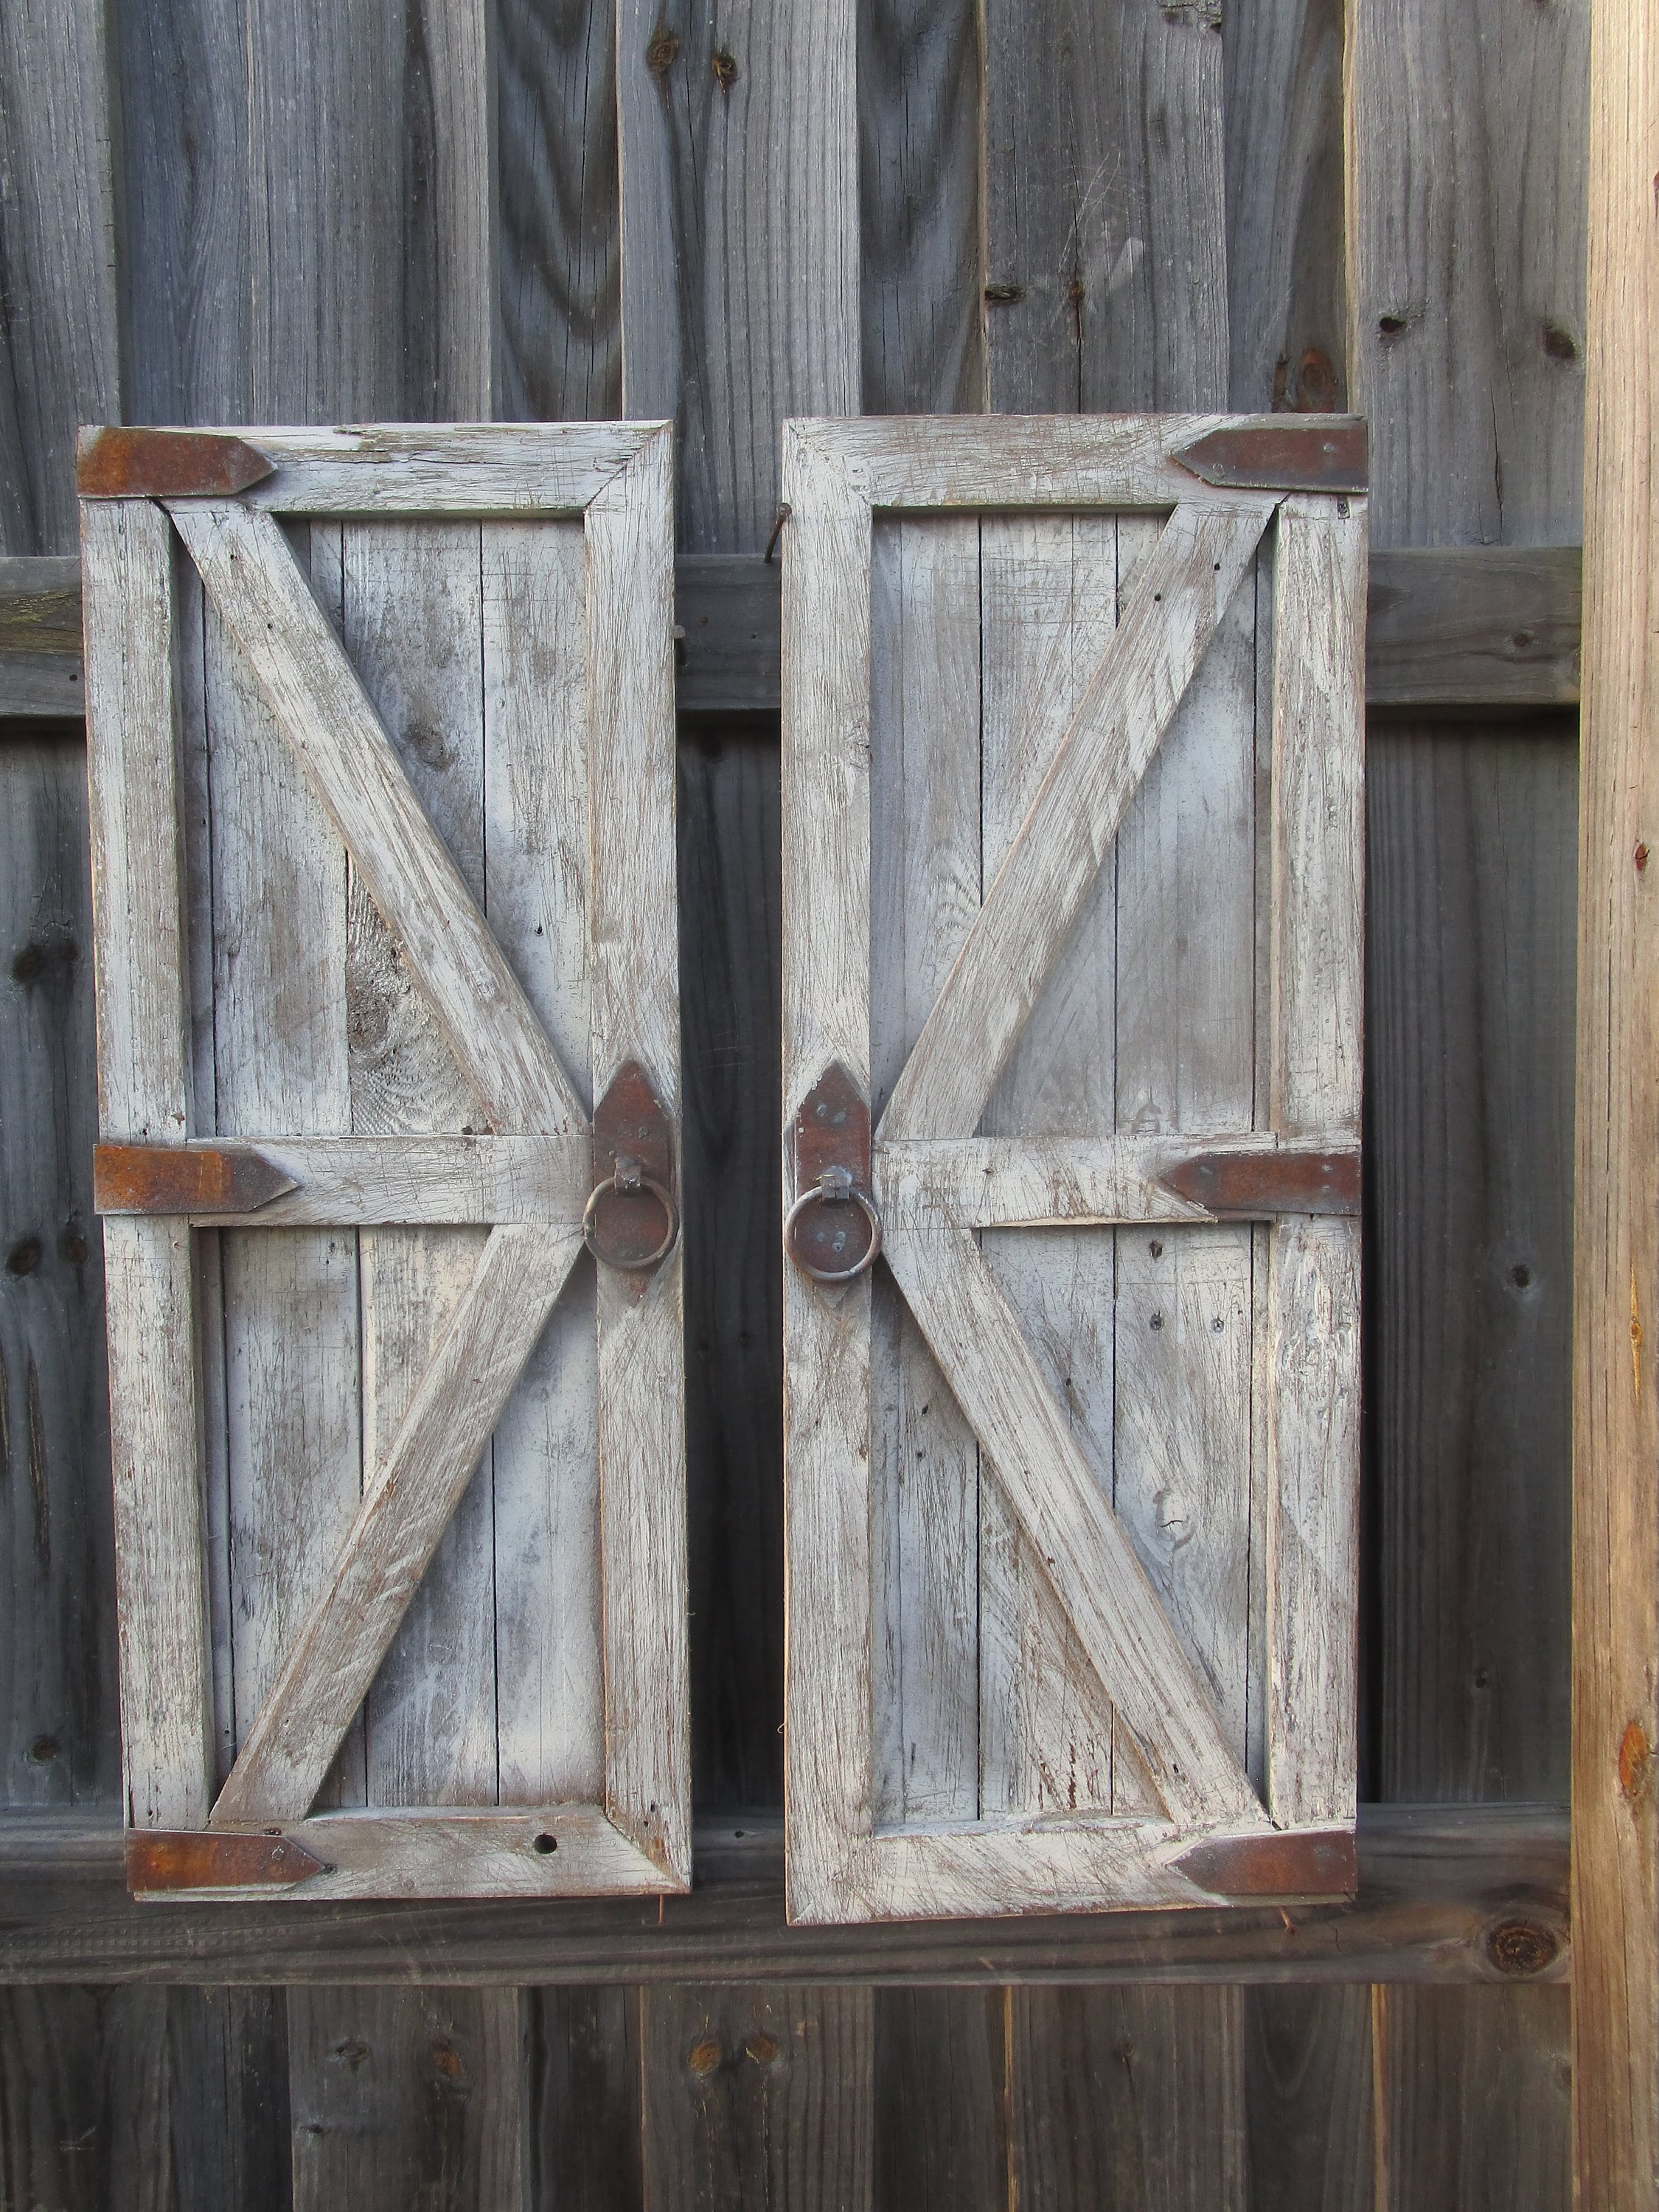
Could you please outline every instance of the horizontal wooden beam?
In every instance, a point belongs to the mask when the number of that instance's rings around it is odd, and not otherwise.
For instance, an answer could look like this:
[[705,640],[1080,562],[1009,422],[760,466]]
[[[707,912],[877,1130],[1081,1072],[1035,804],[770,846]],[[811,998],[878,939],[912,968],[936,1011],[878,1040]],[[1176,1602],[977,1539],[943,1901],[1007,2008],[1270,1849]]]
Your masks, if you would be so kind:
[[[1368,704],[1383,709],[1503,713],[1573,706],[1578,698],[1579,548],[1473,547],[1378,552],[1371,558],[1367,660]],[[677,563],[677,704],[681,714],[776,713],[781,696],[781,563],[749,556],[684,556]],[[82,714],[78,562],[0,560],[0,718],[75,718]]]
[[1094,1982],[1559,1982],[1568,1978],[1568,1820],[1565,1807],[1371,1805],[1359,1808],[1358,1894],[1352,1903],[791,1929],[784,1921],[781,1823],[774,1814],[699,1826],[693,1893],[661,1899],[307,1903],[299,1898],[243,1904],[134,1902],[125,1888],[121,1829],[109,1818],[22,1814],[0,1817],[0,1982],[608,1984],[651,1981],[968,1984]]

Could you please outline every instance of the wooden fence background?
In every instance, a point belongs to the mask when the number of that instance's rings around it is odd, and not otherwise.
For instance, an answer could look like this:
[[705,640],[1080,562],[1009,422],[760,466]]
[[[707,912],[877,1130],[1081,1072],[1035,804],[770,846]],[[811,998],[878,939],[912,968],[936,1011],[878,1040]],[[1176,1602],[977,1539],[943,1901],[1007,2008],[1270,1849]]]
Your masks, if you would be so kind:
[[[774,520],[780,419],[789,413],[1356,405],[1371,417],[1376,546],[1569,546],[1579,541],[1588,0],[43,0],[0,9],[0,555],[72,554],[75,424],[675,415],[684,551],[757,553]],[[896,1950],[891,1985],[675,1981],[510,1987],[499,1958],[475,1986],[353,1984],[169,1986],[34,1942],[35,1877],[2,1887],[0,2206],[792,2206],[1558,2208],[1567,2204],[1567,1988],[1537,1956],[1480,1980],[1257,1986],[1220,1979],[1001,1987],[928,1985]],[[1577,732],[1570,707],[1376,711],[1369,743],[1367,1535],[1363,1796],[1392,1802],[1564,1803],[1568,1782],[1568,1424]],[[119,1796],[99,1234],[89,1205],[93,1059],[83,750],[73,720],[11,720],[0,744],[0,1842],[105,1827]],[[686,716],[680,774],[696,1786],[703,1814],[764,1811],[781,1800],[777,728],[766,713]]]

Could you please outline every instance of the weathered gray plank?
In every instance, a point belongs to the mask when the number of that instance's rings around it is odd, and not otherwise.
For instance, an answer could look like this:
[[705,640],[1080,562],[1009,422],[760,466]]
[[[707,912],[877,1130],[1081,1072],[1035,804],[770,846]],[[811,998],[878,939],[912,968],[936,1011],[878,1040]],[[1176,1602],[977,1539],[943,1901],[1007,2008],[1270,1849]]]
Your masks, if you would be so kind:
[[521,2100],[524,2045],[521,1992],[512,1990],[418,1991],[345,1987],[330,1990],[290,1990],[288,1997],[289,2076],[292,2117],[295,2212],[330,2212],[347,2203],[368,2212],[406,2212],[415,2204],[441,2212],[495,2212],[523,2202]]
[[61,0],[58,6],[9,8],[0,26],[0,264],[6,273],[0,303],[0,550],[15,554],[69,553],[77,542],[73,466],[74,434],[78,422],[113,418],[118,410],[115,240],[106,12],[94,0]]
[[1577,545],[1555,547],[1443,547],[1387,550],[1371,555],[1366,646],[1368,706],[1394,708],[1449,707],[1502,710],[1575,704],[1578,697],[1582,561]]
[[1155,9],[1127,0],[1093,8],[1082,0],[988,0],[984,14],[986,336],[989,405],[997,410],[1032,413],[1220,407],[1229,386],[1220,11],[1205,4]]
[[1010,2202],[1005,2035],[1007,1993],[1000,1990],[915,1989],[878,1988],[874,1996],[874,2204],[878,2212],[1006,2212]]
[[967,0],[860,0],[858,13],[858,109],[860,226],[862,406],[871,413],[972,413],[985,405],[980,205],[981,95],[979,13]]
[[641,2106],[640,1991],[630,1987],[537,1988],[527,1991],[526,2203],[538,2212],[570,2206],[585,2212],[638,2212],[642,2202]]
[[454,1980],[492,1983],[668,1981],[716,1974],[724,1981],[981,1983],[1112,1980],[1561,1982],[1569,1972],[1565,1808],[1363,1806],[1358,1826],[1360,1893],[1353,1905],[1121,1915],[1098,1914],[852,1927],[786,1927],[783,1918],[781,1822],[769,1815],[698,1831],[699,1887],[688,1897],[644,1900],[309,1906],[299,1899],[178,1915],[126,1896],[118,1826],[34,1814],[0,1823],[0,1881],[6,1896],[0,1971],[8,1978],[106,1982],[142,1972],[152,1978],[216,1982]]
[[497,0],[494,18],[499,173],[499,272],[501,337],[497,411],[519,420],[609,418],[622,413],[620,195],[617,159],[615,0]]
[[618,20],[625,414],[676,418],[679,543],[695,551],[760,551],[777,504],[778,423],[787,415],[847,415],[858,408],[860,337],[855,26],[853,0],[786,13],[741,0],[714,22],[685,0],[621,0]]
[[836,1992],[738,1987],[648,1989],[641,1996],[645,2206],[655,2212],[860,2212],[872,2202],[872,1994],[867,1988]]
[[1502,0],[1384,0],[1353,14],[1347,59],[1353,400],[1371,422],[1374,537],[1379,544],[1572,543],[1579,537],[1583,432],[1589,0],[1570,0],[1528,12]]
[[1346,406],[1346,312],[1343,217],[1343,9],[1340,0],[1279,0],[1279,4],[1226,7],[1221,13],[1225,142],[1230,405],[1241,408],[1324,411]]
[[1373,1997],[1376,2081],[1376,2208],[1382,2212],[1443,2203],[1484,2212],[1554,2212],[1569,2202],[1570,2074],[1566,1990],[1405,1990],[1378,1988]]
[[0,1461],[5,1468],[5,1509],[0,1515],[0,1710],[7,1805],[59,1805],[119,1798],[120,1779],[115,1677],[115,1607],[102,1314],[102,1237],[91,1209],[90,1157],[95,1117],[93,985],[84,750],[71,734],[30,733],[0,750]]
[[1363,1987],[1247,1990],[1243,2004],[1249,2202],[1254,2212],[1375,2212],[1371,1993]]
[[1152,2212],[1240,2212],[1246,2203],[1246,2143],[1242,1993],[1234,1989],[1012,1990],[1009,1996],[1007,2055],[1012,2202],[1046,2212],[1119,2206]]

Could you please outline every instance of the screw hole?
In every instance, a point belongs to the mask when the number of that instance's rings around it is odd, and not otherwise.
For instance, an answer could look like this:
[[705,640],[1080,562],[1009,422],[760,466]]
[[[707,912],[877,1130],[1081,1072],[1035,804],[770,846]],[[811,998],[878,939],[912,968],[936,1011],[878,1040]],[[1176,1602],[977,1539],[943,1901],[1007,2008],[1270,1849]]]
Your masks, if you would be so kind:
[[30,1747],[29,1758],[37,1764],[48,1764],[58,1757],[59,1750],[58,1740],[50,1735],[44,1734],[36,1737]]
[[557,1840],[550,1832],[543,1832],[537,1834],[533,1840],[533,1848],[538,1855],[548,1856],[557,1850]]

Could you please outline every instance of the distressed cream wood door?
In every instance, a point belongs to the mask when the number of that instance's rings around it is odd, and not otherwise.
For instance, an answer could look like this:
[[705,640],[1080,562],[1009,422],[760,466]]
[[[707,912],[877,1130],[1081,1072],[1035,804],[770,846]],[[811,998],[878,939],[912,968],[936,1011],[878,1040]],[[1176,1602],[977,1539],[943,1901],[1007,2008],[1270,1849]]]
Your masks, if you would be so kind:
[[82,476],[101,1128],[95,1185],[105,1222],[130,1881],[137,1892],[337,1896],[647,1893],[686,1887],[690,1864],[674,817],[671,428],[653,424],[84,435]]
[[1341,1894],[1354,1875],[1364,434],[1346,417],[800,421],[785,431],[784,884],[788,1864],[791,1917],[813,1922]]

